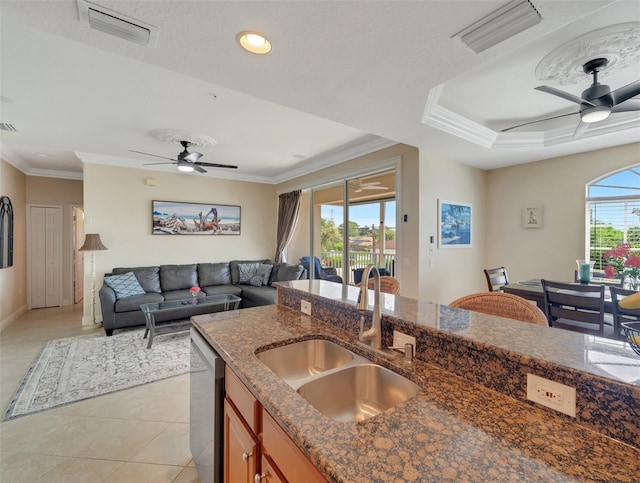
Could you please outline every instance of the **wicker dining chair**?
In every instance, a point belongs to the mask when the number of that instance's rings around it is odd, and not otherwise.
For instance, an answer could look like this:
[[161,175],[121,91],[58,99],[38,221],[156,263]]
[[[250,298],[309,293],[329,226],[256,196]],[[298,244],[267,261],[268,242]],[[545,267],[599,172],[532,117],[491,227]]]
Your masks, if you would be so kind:
[[[400,284],[399,280],[391,276],[380,276],[380,291],[386,293],[397,295],[401,294],[400,293]],[[373,290],[374,286],[374,278],[368,278],[368,288]]]
[[464,296],[455,300],[449,304],[450,306],[483,313],[531,323],[538,325],[548,326],[548,322],[544,313],[535,305],[521,297],[514,295],[501,292],[482,292]]

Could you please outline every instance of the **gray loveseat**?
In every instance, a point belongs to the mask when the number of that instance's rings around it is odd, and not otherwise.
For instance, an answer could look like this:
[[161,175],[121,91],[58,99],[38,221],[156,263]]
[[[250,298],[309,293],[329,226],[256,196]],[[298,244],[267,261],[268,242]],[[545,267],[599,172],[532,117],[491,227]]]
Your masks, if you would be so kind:
[[[306,278],[306,270],[300,265],[292,265],[265,260],[236,260],[229,262],[153,266],[143,267],[116,268],[109,274],[105,274],[104,283],[99,292],[103,324],[107,336],[113,335],[113,330],[132,326],[145,325],[145,318],[140,308],[140,304],[186,299],[191,297],[190,288],[194,286],[200,287],[199,297],[221,294],[229,294],[242,297],[241,308],[275,304],[277,291],[273,284],[279,281],[287,281]],[[157,322],[179,319],[210,312],[210,308],[195,305],[167,313],[159,313],[155,318]]]

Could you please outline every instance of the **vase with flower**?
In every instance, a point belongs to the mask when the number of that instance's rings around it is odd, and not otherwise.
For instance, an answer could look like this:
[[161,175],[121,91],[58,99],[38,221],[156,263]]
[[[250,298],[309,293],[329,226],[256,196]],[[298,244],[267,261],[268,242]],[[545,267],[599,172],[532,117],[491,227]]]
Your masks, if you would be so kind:
[[202,289],[198,286],[193,286],[190,288],[190,292],[192,296],[192,303],[197,303],[197,298],[198,294],[201,290]]
[[624,288],[637,291],[640,290],[640,256],[631,252],[630,244],[622,243],[613,248],[604,254],[603,258],[605,265],[604,273],[606,278],[621,278]]

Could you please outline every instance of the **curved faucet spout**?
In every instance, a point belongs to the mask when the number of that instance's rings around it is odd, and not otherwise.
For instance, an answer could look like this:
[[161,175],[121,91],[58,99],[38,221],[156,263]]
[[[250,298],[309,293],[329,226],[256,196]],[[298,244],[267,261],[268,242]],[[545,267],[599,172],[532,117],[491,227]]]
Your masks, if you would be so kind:
[[377,266],[373,264],[368,264],[364,271],[361,282],[359,310],[368,310],[369,303],[368,298],[369,291],[368,288],[368,280],[371,274],[373,274],[374,282],[374,295],[372,321],[372,325],[367,331],[363,331],[362,325],[359,336],[360,341],[365,342],[369,342],[374,349],[382,349],[381,328],[380,297],[380,274]]

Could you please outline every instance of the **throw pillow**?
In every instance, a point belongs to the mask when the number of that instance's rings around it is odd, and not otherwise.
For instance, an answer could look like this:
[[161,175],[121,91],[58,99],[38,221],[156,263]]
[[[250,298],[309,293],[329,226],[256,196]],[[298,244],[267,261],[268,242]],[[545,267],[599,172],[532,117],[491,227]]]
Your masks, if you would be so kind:
[[254,286],[259,287],[263,285],[263,276],[257,274],[252,277],[248,280],[248,284]]
[[262,285],[268,285],[269,280],[272,270],[273,266],[269,264],[260,264],[256,273],[256,275],[262,276]]
[[136,295],[142,295],[146,293],[140,284],[133,272],[128,272],[123,274],[104,277],[104,282],[116,293],[116,299],[119,299]]
[[287,281],[298,280],[304,271],[304,267],[301,265],[293,265],[283,264],[279,266],[276,275],[271,282],[272,283],[280,281]]
[[260,263],[256,262],[254,263],[242,263],[238,264],[239,278],[239,284],[249,284],[249,280],[257,273]]

